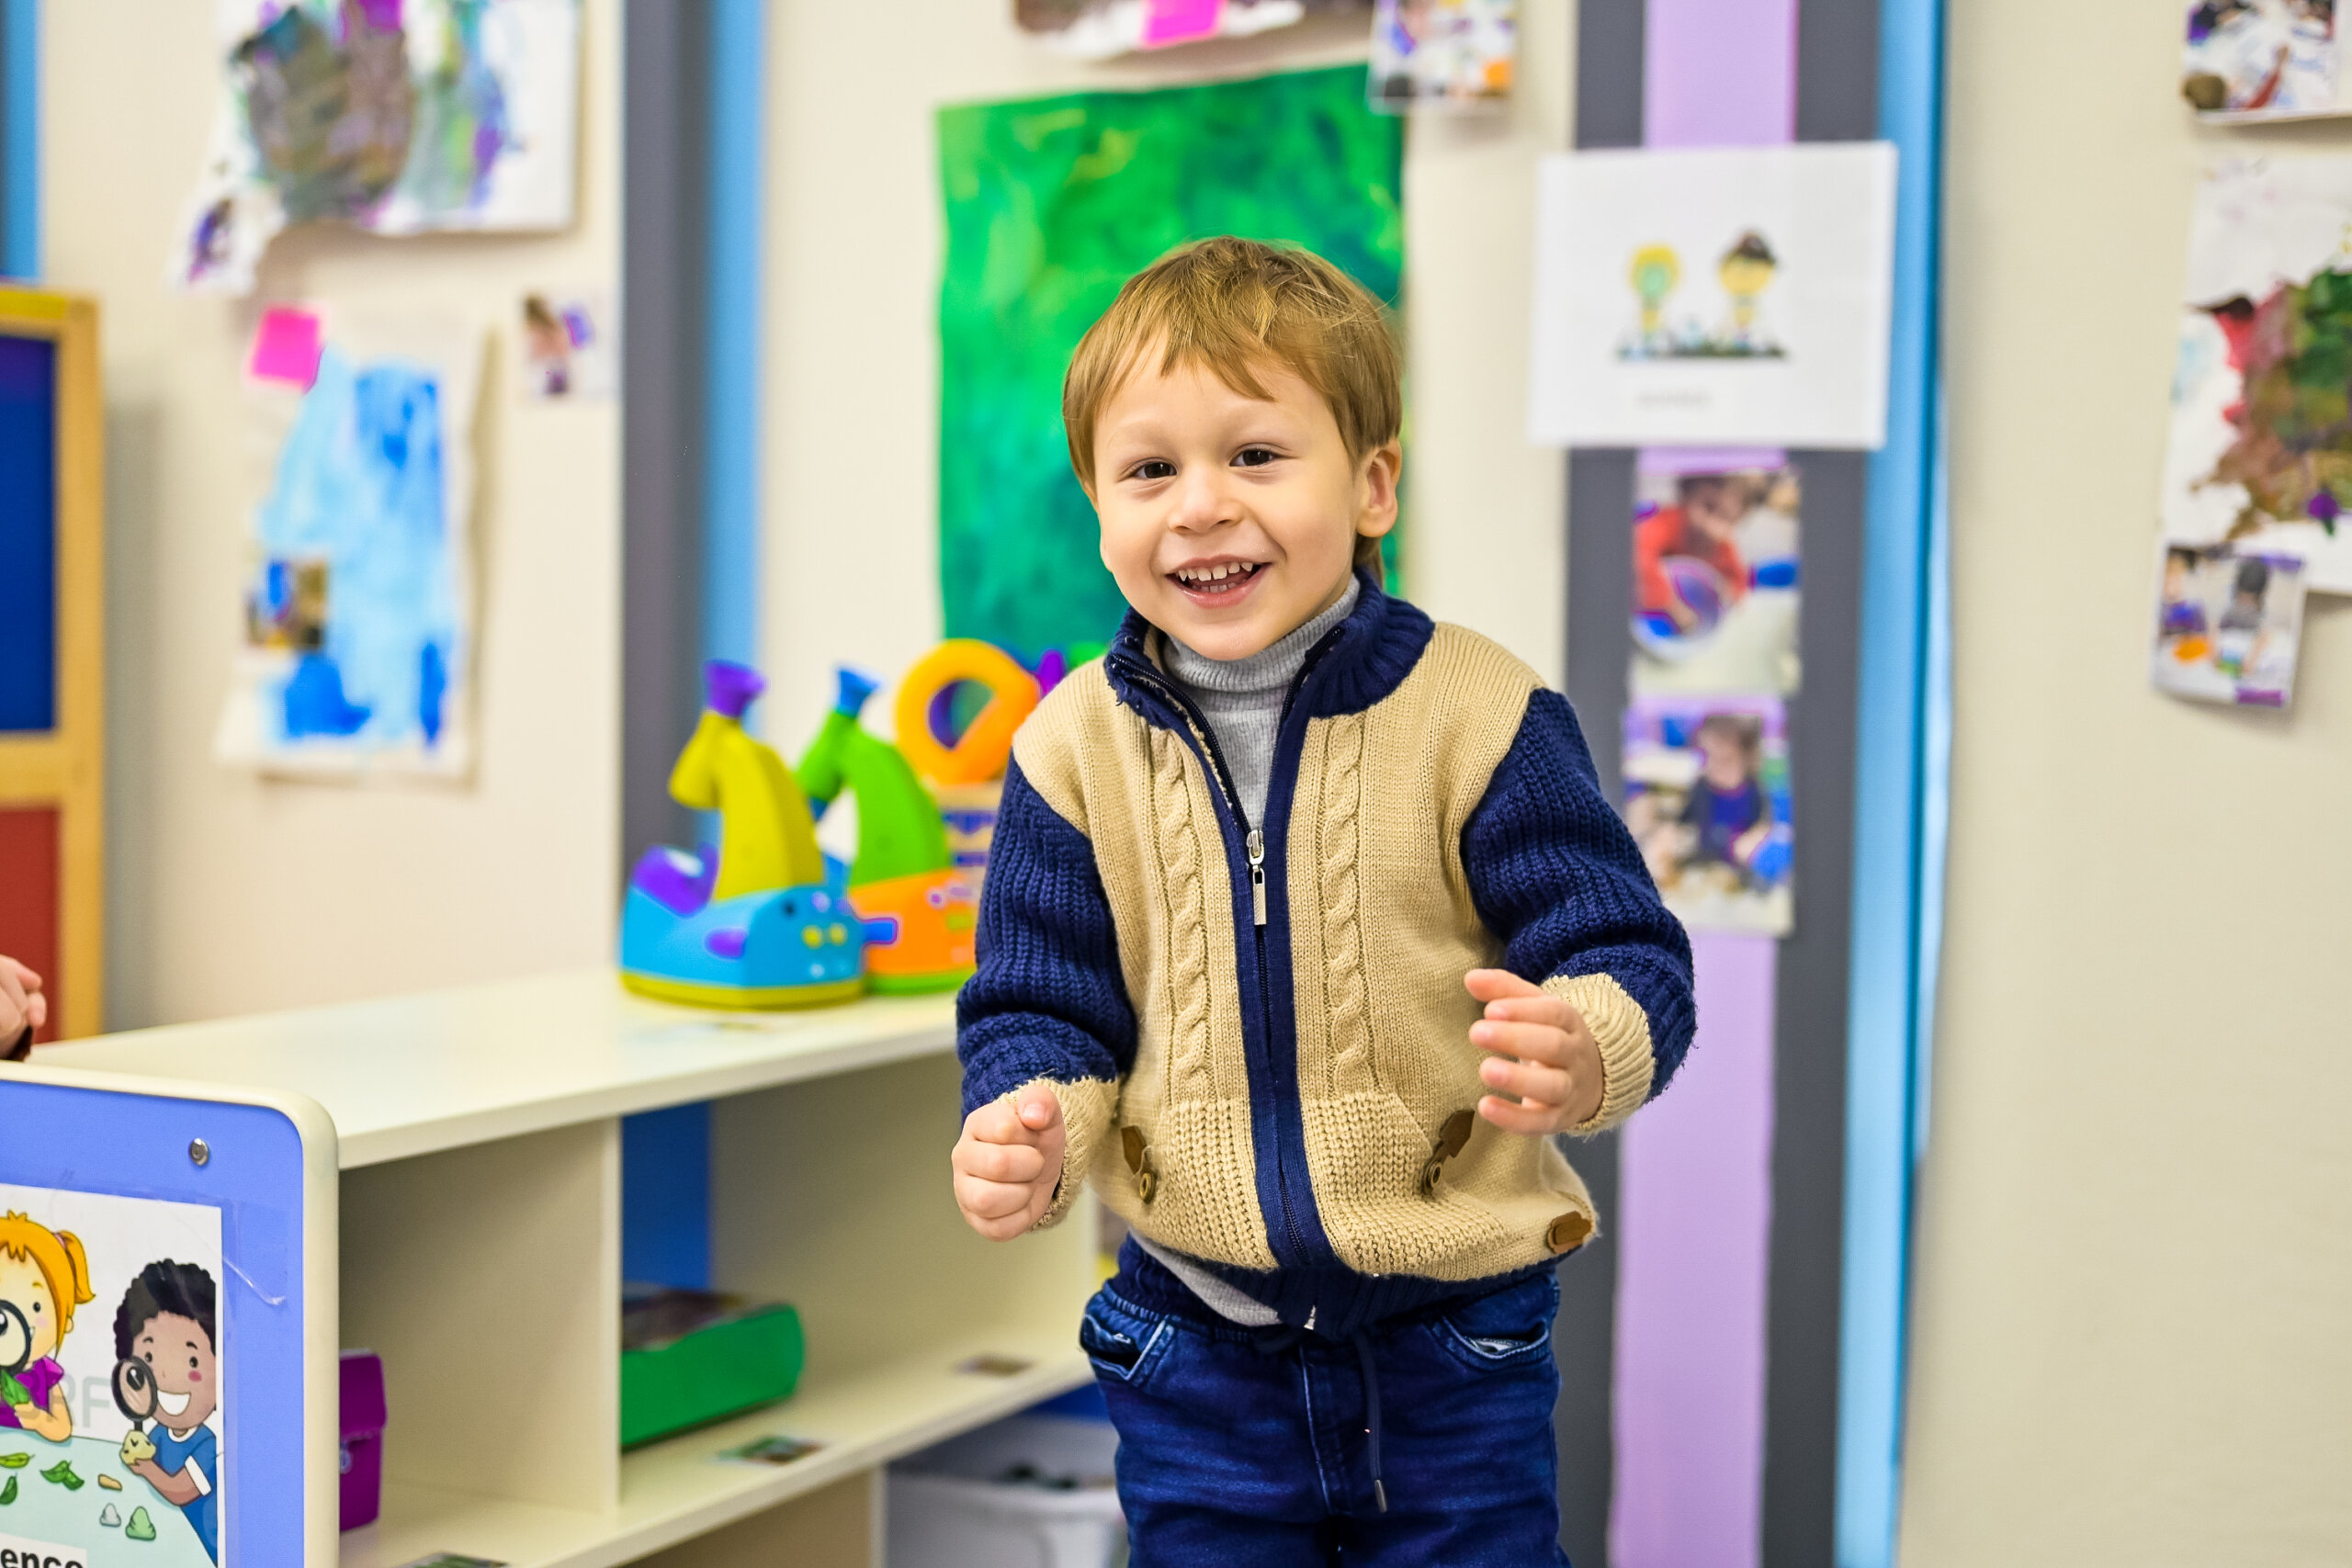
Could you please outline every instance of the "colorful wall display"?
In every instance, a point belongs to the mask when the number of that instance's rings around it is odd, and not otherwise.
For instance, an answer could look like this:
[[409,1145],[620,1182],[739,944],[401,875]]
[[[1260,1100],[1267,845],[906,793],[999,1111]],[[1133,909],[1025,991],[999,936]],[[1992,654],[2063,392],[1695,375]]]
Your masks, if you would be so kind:
[[1869,449],[1884,441],[1896,159],[1885,143],[1589,152],[1547,158],[1541,174],[1530,437],[1556,445],[1748,444]]
[[2187,7],[2185,50],[2181,84],[2182,96],[2199,111],[2222,119],[2278,118],[2345,112],[2343,40],[2337,23],[2335,0],[2198,0]]
[[1140,50],[1170,47],[1221,37],[1241,37],[1291,26],[1309,16],[1360,10],[1368,0],[1012,0],[1016,24],[1061,52],[1087,59],[1103,59]]
[[947,242],[941,304],[942,396],[940,462],[941,571],[946,635],[998,643],[1033,662],[1047,649],[1110,637],[1125,605],[1099,558],[1095,515],[1070,468],[1059,410],[1062,379],[1076,343],[1134,273],[1183,242],[1225,232],[1303,244],[1337,264],[1384,299],[1396,300],[1402,282],[1401,124],[1369,110],[1360,65],[1137,93],[1097,93],[945,108],[937,118]]
[[383,774],[462,779],[473,761],[469,679],[472,654],[471,435],[483,341],[478,331],[428,320],[371,322],[326,318],[310,308],[280,307],[265,313],[255,339],[249,377],[259,446],[275,452],[266,491],[251,516],[251,563],[243,592],[244,641],[236,655],[214,745],[220,761],[279,773],[346,778]]
[[2352,426],[2345,422],[2345,363],[2352,343],[2352,157],[2314,156],[2228,160],[2212,170],[2200,188],[2194,215],[2173,386],[2173,407],[2161,502],[2164,536],[2169,543],[2294,555],[2303,559],[2312,591],[2352,593],[2352,528],[2341,521],[2352,505]]
[[2291,700],[2305,597],[2304,562],[2290,555],[2170,545],[2163,547],[2151,677],[2157,687],[2187,698],[2240,705],[2284,708]]
[[174,288],[239,295],[253,288],[255,265],[271,238],[288,223],[332,219],[382,235],[455,230],[548,230],[568,226],[573,214],[580,60],[578,0],[218,0],[220,95],[211,145],[166,270]]
[[1638,475],[1634,523],[1631,688],[1635,695],[1700,693],[1793,694],[1800,682],[1798,649],[1802,482],[1797,470],[1776,461],[1772,467],[1724,469],[1710,466],[1685,471],[1676,464],[1652,465]]

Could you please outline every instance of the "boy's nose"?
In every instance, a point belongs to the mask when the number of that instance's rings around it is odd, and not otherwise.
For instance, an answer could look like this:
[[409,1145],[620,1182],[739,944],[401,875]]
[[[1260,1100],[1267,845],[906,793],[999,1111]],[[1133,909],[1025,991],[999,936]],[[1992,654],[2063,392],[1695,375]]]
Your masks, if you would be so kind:
[[1170,526],[1180,531],[1201,532],[1234,519],[1229,497],[1214,475],[1196,473],[1187,474],[1177,491],[1170,521]]

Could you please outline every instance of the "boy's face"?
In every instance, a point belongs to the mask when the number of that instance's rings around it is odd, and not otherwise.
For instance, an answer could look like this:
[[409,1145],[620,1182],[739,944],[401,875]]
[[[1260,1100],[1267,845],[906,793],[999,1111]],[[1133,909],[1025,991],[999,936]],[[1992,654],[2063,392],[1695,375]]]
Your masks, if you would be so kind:
[[1328,402],[1298,375],[1271,363],[1253,367],[1271,398],[1261,401],[1235,392],[1205,367],[1185,367],[1161,377],[1156,349],[1146,349],[1138,370],[1108,400],[1096,427],[1094,500],[1102,525],[1101,557],[1129,603],[1150,623],[1207,658],[1228,661],[1259,652],[1339,600],[1351,579],[1357,537],[1385,534],[1396,523],[1400,452],[1394,443],[1353,461]]
[[1712,787],[1726,791],[1737,788],[1747,782],[1747,764],[1744,746],[1734,737],[1712,730],[1701,732],[1697,739],[1701,753],[1702,776]]
[[132,1354],[153,1369],[160,1421],[174,1433],[185,1433],[202,1424],[219,1405],[217,1360],[209,1338],[197,1321],[174,1314],[159,1313],[144,1325],[132,1343]]
[[1709,540],[1720,543],[1732,540],[1744,515],[1741,496],[1728,484],[1713,483],[1690,487],[1683,502],[1686,517],[1694,529]]

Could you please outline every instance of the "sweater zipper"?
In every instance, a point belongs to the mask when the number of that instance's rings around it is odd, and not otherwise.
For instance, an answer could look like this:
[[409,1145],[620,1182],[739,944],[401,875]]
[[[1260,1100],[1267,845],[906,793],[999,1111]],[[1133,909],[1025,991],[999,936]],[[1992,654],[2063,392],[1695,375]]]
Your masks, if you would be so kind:
[[[1182,715],[1218,785],[1218,796],[1243,835],[1250,881],[1257,975],[1259,1036],[1272,1051],[1272,1006],[1265,950],[1267,913],[1263,861],[1266,848],[1262,830],[1251,825],[1232,782],[1213,729],[1192,699],[1126,658],[1119,661],[1131,678],[1152,690]],[[1291,1211],[1289,1175],[1280,1138],[1272,1150],[1281,1226],[1294,1258],[1306,1258],[1309,1249]],[[1321,649],[1319,645],[1308,657],[1286,694],[1283,711],[1285,721],[1291,705]]]

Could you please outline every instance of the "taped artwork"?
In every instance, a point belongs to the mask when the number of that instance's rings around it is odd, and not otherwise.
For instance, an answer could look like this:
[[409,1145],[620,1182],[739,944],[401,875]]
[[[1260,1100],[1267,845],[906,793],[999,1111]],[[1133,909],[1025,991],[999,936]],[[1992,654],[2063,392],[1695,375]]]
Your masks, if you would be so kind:
[[266,495],[254,513],[244,608],[245,633],[214,742],[219,761],[276,773],[346,778],[377,773],[459,779],[471,768],[470,434],[482,347],[480,333],[429,322],[368,324],[337,321],[327,324],[310,385],[256,375],[252,394],[263,448],[275,453]]
[[1013,0],[1014,19],[1023,30],[1039,36],[1057,51],[1085,59],[1105,59],[1137,51],[1170,47],[1221,37],[1244,37],[1290,26],[1311,15],[1341,13],[1367,8],[1371,0]]
[[1097,93],[943,109],[938,120],[947,248],[941,303],[942,390],[940,477],[942,590],[947,636],[994,642],[1023,659],[1114,635],[1125,605],[1100,558],[1095,513],[1071,470],[1061,415],[1062,379],[1078,341],[1133,274],[1182,243],[1222,233],[1300,243],[1338,265],[1385,301],[1396,299],[1402,279],[1401,122],[1368,109],[1359,65],[1139,93]]
[[91,1562],[137,1559],[162,1568],[215,1568],[235,1489],[228,1463],[224,1401],[230,1348],[223,1341],[221,1211],[212,1206],[0,1183],[0,1555],[14,1550],[17,1562]]
[[221,85],[211,148],[167,269],[172,285],[190,291],[242,294],[253,288],[255,266],[271,239],[288,224],[326,219],[390,236],[450,230],[559,230],[572,221],[579,81],[579,0],[218,0]]
[[2226,546],[2206,548],[2170,544],[2163,550],[2152,678],[2158,688],[2201,701],[2282,709],[2290,703],[2303,615],[2303,564],[2297,557],[2242,552]]
[[1371,44],[1370,90],[1374,107],[1397,113],[1415,107],[1472,108],[1504,105],[1510,92],[1517,48],[1518,0],[1378,0]]
[[2224,119],[2280,118],[2344,112],[2342,49],[2334,0],[2199,0],[2188,7],[2182,94],[2200,113]]
[[2164,535],[2170,543],[2293,555],[2304,559],[2311,591],[2352,593],[2352,532],[2340,520],[2352,506],[2352,157],[2228,160],[2211,173],[2200,189],[2192,222],[2188,284],[2179,328],[2162,502]]
[[602,290],[568,292],[537,291],[525,295],[520,309],[521,395],[527,400],[610,400],[617,393],[617,325],[608,294]]

